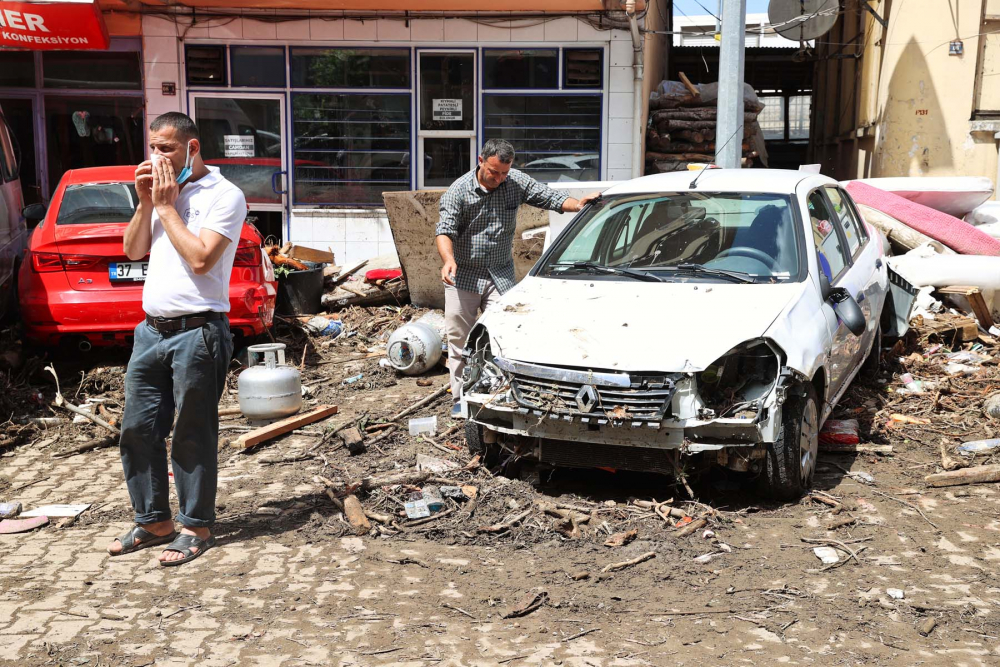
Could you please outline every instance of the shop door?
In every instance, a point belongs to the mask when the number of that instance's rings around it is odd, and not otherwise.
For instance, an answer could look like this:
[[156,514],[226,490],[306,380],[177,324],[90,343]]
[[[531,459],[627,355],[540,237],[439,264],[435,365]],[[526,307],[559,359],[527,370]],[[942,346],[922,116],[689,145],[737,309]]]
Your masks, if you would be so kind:
[[476,55],[474,51],[449,50],[445,51],[418,50],[418,188],[446,188],[455,180],[473,168],[477,157],[475,124],[476,114]]
[[276,224],[257,224],[263,234],[282,238],[287,210],[287,161],[284,137],[285,119],[285,100],[284,95],[215,93],[191,93],[190,107],[192,116],[199,129],[204,160],[207,165],[219,168],[223,176],[242,189],[252,214],[258,221],[273,220]]

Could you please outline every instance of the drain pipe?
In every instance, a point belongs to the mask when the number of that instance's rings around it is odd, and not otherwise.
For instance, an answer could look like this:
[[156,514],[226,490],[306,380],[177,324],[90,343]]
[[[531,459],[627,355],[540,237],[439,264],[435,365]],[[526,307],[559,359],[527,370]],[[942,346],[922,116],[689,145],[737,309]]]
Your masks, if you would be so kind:
[[633,46],[633,67],[634,71],[633,92],[633,130],[632,153],[632,178],[643,176],[643,156],[641,152],[644,129],[642,125],[643,94],[642,90],[643,82],[643,62],[642,41],[635,13],[636,0],[627,0],[625,4],[625,10],[628,17]]

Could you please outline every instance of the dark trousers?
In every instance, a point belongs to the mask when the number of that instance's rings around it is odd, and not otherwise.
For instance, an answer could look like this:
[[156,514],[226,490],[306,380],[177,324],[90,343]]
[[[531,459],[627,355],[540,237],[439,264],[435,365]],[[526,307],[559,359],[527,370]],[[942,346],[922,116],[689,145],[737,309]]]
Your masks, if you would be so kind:
[[178,522],[189,527],[209,527],[214,523],[218,468],[218,404],[225,386],[226,373],[234,349],[227,319],[223,318],[186,331],[160,333],[144,321],[135,328],[133,352],[128,365],[125,384],[125,404],[121,430],[120,451],[127,484],[138,525],[171,519],[166,439],[173,425],[171,458],[179,505]]

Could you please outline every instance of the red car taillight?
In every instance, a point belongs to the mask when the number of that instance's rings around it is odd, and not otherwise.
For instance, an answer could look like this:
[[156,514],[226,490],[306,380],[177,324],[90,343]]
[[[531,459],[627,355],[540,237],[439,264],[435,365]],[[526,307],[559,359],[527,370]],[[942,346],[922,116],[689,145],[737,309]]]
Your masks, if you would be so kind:
[[40,253],[36,252],[31,254],[32,267],[35,272],[39,273],[59,271],[63,270],[62,260],[60,255],[56,253]]
[[96,256],[73,254],[41,253],[32,253],[32,266],[35,271],[41,273],[45,272],[82,270],[91,269],[100,264],[104,258],[100,256]]
[[234,260],[234,266],[249,267],[259,268],[262,263],[261,248],[251,240],[244,239],[240,241]]

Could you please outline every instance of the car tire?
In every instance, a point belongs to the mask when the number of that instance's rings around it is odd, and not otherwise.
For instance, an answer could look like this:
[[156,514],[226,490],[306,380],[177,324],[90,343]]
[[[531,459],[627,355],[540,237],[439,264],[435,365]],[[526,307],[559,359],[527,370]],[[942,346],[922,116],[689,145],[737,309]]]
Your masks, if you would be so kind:
[[766,456],[759,480],[763,494],[772,499],[784,501],[797,499],[811,487],[815,470],[818,451],[819,421],[819,404],[814,388],[809,384],[802,384],[797,391],[790,390],[789,395],[782,407],[782,422],[775,443],[767,445]]
[[465,433],[468,451],[472,456],[480,456],[480,461],[488,467],[494,466],[499,459],[500,448],[496,445],[486,443],[483,436],[483,427],[471,420],[467,420],[465,426]]

